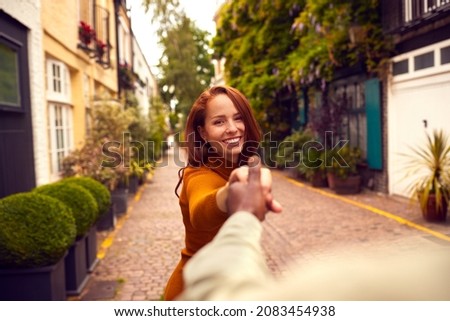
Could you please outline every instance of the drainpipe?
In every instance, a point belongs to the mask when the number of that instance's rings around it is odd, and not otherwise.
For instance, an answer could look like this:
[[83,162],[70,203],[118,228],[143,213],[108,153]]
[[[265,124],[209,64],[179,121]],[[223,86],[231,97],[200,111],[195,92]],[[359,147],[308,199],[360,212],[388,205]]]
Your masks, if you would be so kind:
[[119,20],[120,0],[114,0],[114,10],[115,28],[116,48],[116,71],[117,75],[118,95],[119,102],[122,94],[122,90],[119,79],[120,75],[119,70],[119,45],[120,47],[119,40],[118,30]]

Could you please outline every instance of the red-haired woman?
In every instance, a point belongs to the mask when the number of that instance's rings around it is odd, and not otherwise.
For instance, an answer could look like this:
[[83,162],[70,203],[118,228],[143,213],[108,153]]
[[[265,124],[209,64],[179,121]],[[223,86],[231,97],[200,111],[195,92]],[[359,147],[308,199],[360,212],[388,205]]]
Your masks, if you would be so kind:
[[[202,93],[194,103],[188,116],[185,131],[188,155],[187,165],[180,172],[180,180],[176,189],[183,183],[179,199],[185,230],[185,247],[181,252],[181,259],[171,276],[167,284],[164,296],[164,300],[172,300],[183,291],[183,282],[182,271],[185,264],[199,249],[212,240],[222,225],[228,217],[226,202],[228,190],[228,185],[234,181],[246,181],[248,172],[247,164],[250,157],[257,154],[257,150],[261,139],[261,131],[246,97],[235,88],[223,86],[215,86]],[[276,201],[272,200],[270,191],[271,181],[270,172],[266,169],[262,175],[261,180],[267,191],[267,197],[268,207],[275,212],[281,211],[281,207]]]

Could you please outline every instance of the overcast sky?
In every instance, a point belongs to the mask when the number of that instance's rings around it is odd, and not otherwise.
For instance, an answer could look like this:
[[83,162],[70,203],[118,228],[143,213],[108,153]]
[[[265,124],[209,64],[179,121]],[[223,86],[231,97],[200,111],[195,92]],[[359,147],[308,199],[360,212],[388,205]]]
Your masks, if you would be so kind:
[[[151,23],[151,18],[149,14],[146,14],[142,5],[142,0],[128,0],[127,3],[131,10],[130,10],[133,31],[136,38],[153,73],[156,74],[157,70],[156,66],[158,63],[162,50],[157,46],[158,39],[156,35],[156,28]],[[187,15],[193,20],[200,29],[206,30],[215,35],[215,24],[213,20],[214,15],[218,7],[225,0],[179,0]]]

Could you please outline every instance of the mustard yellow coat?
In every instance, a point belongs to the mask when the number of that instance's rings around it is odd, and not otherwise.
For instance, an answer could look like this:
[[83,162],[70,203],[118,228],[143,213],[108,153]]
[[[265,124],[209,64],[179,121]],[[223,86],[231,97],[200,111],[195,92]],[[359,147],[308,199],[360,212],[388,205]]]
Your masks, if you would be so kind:
[[210,164],[209,166],[193,167],[187,166],[184,171],[183,184],[179,200],[185,230],[185,247],[181,252],[181,259],[172,274],[166,286],[164,297],[165,300],[173,300],[183,291],[183,279],[182,274],[183,268],[187,261],[201,248],[212,240],[228,217],[227,213],[223,212],[217,207],[216,196],[218,190],[225,185],[232,171],[236,167],[225,166],[215,167]]

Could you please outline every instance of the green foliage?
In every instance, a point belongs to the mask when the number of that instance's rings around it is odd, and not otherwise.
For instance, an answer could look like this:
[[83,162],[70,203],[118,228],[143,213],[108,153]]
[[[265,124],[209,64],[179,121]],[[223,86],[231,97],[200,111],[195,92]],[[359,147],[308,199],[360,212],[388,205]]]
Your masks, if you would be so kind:
[[293,79],[302,85],[310,85],[323,80],[328,81],[332,80],[336,68],[354,65],[359,62],[363,62],[368,72],[377,72],[384,68],[392,46],[390,41],[383,35],[379,11],[379,0],[357,0],[353,1],[331,0],[306,0],[305,7],[295,20],[292,27],[299,42],[298,48],[289,55],[289,63]]
[[175,103],[175,112],[181,112],[186,116],[195,100],[205,88],[209,86],[213,75],[213,66],[211,63],[211,56],[208,51],[208,33],[198,29],[192,21],[188,17],[183,17],[179,24],[173,26],[167,29],[161,39],[161,43],[164,48],[163,55],[159,65],[162,75],[159,85],[162,90],[161,96],[166,104]]
[[8,196],[0,200],[0,268],[33,268],[42,267],[54,264],[62,258],[75,239],[76,227],[70,208],[60,201],[49,196],[35,193],[19,193]]
[[311,181],[315,176],[319,174],[321,178],[326,178],[326,153],[321,144],[317,142],[310,142],[302,155],[302,162],[298,169],[300,174],[304,175],[307,180]]
[[179,9],[179,0],[142,0],[143,3],[146,7],[147,12],[150,10],[152,14],[152,23],[158,22],[160,26],[159,33],[162,33],[168,28],[179,21],[181,13]]
[[209,33],[198,28],[186,15],[180,7],[178,0],[144,0],[144,3],[152,13],[153,21],[158,23],[159,27],[158,33],[160,45],[164,48],[163,55],[160,61],[159,67],[161,71],[161,78],[159,82],[159,88],[161,88],[161,97],[165,103],[175,107],[175,114],[182,113],[187,116],[187,114],[193,103],[203,90],[209,86],[214,72],[214,68],[211,62],[211,56],[209,52]]
[[94,106],[91,111],[92,121],[92,129],[90,135],[91,139],[97,142],[101,142],[105,140],[110,141],[122,141],[123,137],[123,133],[127,132],[129,127],[136,119],[135,112],[131,109],[126,109],[122,104],[105,99]]
[[292,35],[290,30],[293,22],[301,7],[298,1],[261,1],[253,0],[251,1],[231,1],[224,4],[218,15],[217,33],[213,40],[214,55],[218,58],[225,58],[225,76],[226,82],[242,91],[249,99],[263,130],[272,132],[276,139],[282,138],[290,132],[291,120],[291,112],[283,111],[288,108],[282,101],[286,98],[295,97],[295,87],[286,71],[286,63],[287,55],[298,45],[298,41]]
[[154,165],[156,161],[160,159],[163,151],[168,146],[164,145],[165,141],[170,130],[169,126],[167,122],[168,117],[168,106],[163,103],[159,97],[154,97],[151,101],[151,106],[149,116],[151,127],[150,127],[148,139],[153,145],[148,155],[150,161],[150,165]]
[[77,176],[78,177],[71,177],[63,179],[61,182],[66,183],[73,183],[78,185],[84,188],[89,191],[94,198],[96,202],[98,210],[97,218],[103,214],[108,210],[111,203],[111,195],[109,190],[101,183],[93,178]]
[[98,209],[96,201],[89,191],[84,188],[73,183],[59,181],[61,182],[52,183],[40,186],[34,189],[34,192],[52,197],[62,202],[70,208],[73,216],[75,218],[77,233],[76,231],[77,238],[84,236],[95,221],[98,213]]
[[362,154],[360,148],[354,147],[350,147],[348,143],[339,149],[329,150],[326,151],[326,168],[327,172],[332,173],[336,175],[336,177],[345,179],[349,176],[358,175],[358,170],[357,165],[362,162]]
[[81,148],[75,150],[66,157],[63,161],[63,166],[62,177],[68,177],[77,175],[91,177],[107,185],[110,190],[114,189],[120,179],[126,174],[127,170],[124,166],[124,160],[130,159],[130,151],[127,147],[129,142],[125,140],[124,133],[129,132],[129,126],[138,120],[134,108],[125,109],[121,104],[106,99],[95,105],[91,113],[92,119],[92,126],[90,134],[85,143]]
[[295,166],[296,167],[301,164],[303,159],[303,155],[304,147],[306,146],[315,139],[313,134],[309,129],[304,131],[297,131],[286,137],[280,144],[277,151],[276,158],[277,162],[277,166],[282,168]]
[[406,171],[405,178],[412,179],[412,183],[408,186],[413,198],[419,197],[422,210],[424,210],[427,206],[429,195],[433,193],[436,197],[436,203],[438,210],[443,206],[444,198],[448,203],[450,196],[450,137],[442,130],[434,130],[432,135],[426,134],[426,146],[410,147],[412,154],[403,155],[406,159],[405,167]]
[[300,89],[308,86],[319,87],[332,79],[337,68],[349,67],[362,62],[369,74],[383,71],[392,48],[391,41],[382,33],[378,0],[290,0],[286,1],[260,0],[235,0],[225,2],[218,14],[217,33],[212,42],[215,58],[225,58],[226,82],[242,91],[249,98],[264,131],[271,131],[276,139],[290,132],[292,124],[291,119],[296,110],[288,110],[293,106],[282,102],[290,99],[295,100]]

